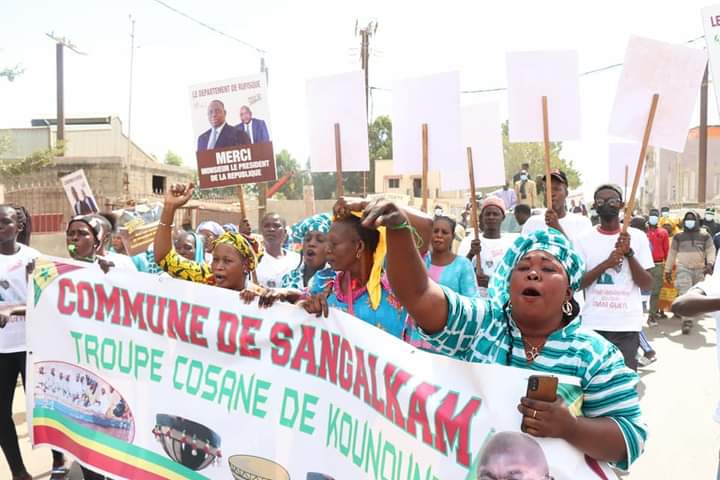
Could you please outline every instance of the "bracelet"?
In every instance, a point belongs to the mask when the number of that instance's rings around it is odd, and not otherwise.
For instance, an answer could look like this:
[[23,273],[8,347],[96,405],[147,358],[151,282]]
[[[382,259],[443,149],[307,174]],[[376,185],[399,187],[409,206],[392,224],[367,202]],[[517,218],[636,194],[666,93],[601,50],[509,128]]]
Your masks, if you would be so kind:
[[168,227],[172,228],[175,227],[175,224],[167,224],[162,222],[158,222],[160,226]]
[[415,228],[406,220],[402,224],[394,226],[386,227],[393,231],[404,230],[408,230],[412,233],[415,246],[419,249],[423,244],[423,240],[421,236]]

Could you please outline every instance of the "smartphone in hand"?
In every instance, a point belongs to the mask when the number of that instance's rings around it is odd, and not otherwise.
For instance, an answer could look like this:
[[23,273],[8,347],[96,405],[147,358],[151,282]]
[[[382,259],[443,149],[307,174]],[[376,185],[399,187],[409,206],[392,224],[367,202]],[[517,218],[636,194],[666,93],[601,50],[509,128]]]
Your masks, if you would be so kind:
[[532,399],[551,403],[556,401],[557,397],[558,377],[545,375],[531,375],[528,380],[526,397]]

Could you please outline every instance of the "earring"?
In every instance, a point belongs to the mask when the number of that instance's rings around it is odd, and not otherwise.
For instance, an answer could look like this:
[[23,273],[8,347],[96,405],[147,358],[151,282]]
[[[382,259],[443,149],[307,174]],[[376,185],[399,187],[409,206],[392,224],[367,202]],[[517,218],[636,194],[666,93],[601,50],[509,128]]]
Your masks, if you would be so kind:
[[361,257],[361,253],[359,250],[356,254],[356,258],[360,259],[359,258]]
[[570,316],[573,312],[573,307],[571,303],[571,302],[566,300],[562,306],[562,310],[563,312],[566,316]]

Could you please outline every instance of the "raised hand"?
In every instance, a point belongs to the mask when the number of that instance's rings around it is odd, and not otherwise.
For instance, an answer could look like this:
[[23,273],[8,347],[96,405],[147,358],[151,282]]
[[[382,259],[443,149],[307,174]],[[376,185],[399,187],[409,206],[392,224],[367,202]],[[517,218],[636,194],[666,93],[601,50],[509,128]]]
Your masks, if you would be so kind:
[[191,199],[194,192],[194,186],[191,182],[190,184],[174,184],[170,186],[164,200],[165,206],[174,209],[181,207],[187,203]]
[[363,213],[362,225],[367,228],[376,228],[381,226],[385,226],[391,228],[397,227],[408,223],[408,219],[399,207],[394,203],[385,199],[377,199],[366,204]]

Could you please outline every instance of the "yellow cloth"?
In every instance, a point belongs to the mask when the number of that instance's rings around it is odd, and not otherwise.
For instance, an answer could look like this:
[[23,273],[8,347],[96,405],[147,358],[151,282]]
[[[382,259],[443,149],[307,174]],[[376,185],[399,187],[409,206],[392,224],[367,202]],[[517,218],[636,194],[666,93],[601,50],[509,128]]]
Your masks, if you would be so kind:
[[248,271],[254,271],[261,253],[258,243],[251,238],[239,233],[225,232],[215,240],[213,245],[216,246],[220,244],[228,244],[234,247],[239,252],[241,256],[247,260],[247,267]]
[[[379,236],[379,240],[373,256],[373,263],[368,281],[366,287],[370,301],[370,305],[373,310],[377,310],[380,305],[382,294],[382,287],[381,282],[385,258],[387,250],[386,235],[386,227],[378,227]],[[362,219],[363,212],[351,212],[351,214]],[[333,221],[337,220],[334,216]]]

